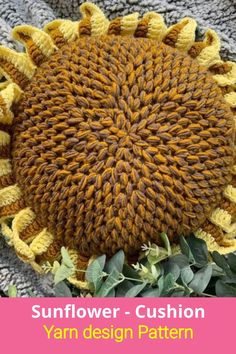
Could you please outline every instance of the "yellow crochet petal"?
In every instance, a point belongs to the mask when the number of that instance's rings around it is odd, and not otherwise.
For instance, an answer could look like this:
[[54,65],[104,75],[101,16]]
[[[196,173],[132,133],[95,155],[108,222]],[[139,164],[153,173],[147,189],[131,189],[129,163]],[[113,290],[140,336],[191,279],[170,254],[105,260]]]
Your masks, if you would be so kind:
[[1,231],[2,235],[4,235],[6,241],[9,246],[13,246],[13,233],[12,229],[8,226],[7,222],[1,221],[0,225],[1,227]]
[[10,63],[11,63],[22,73],[28,78],[31,79],[34,74],[36,68],[35,67],[31,62],[26,54],[22,53],[18,53],[8,48],[2,47],[0,47],[0,59],[3,59]]
[[201,50],[200,54],[196,57],[196,59],[199,63],[201,65],[208,67],[214,64],[220,60],[220,54],[219,56],[220,46],[220,40],[218,36],[215,31],[211,30],[209,30],[205,33],[205,37],[204,42],[207,46]]
[[32,52],[31,47],[32,49],[32,43],[37,47],[46,58],[50,57],[54,52],[57,49],[52,40],[50,36],[42,30],[39,29],[32,26],[26,25],[21,25],[23,26],[18,26],[14,28],[12,32],[13,38],[21,42],[26,48],[27,52],[31,59],[35,62],[35,61],[34,55],[35,49],[34,47]]
[[167,29],[163,18],[161,15],[154,12],[149,12],[147,13],[142,17],[149,20],[148,25],[148,30],[147,37],[151,39],[155,39],[159,41],[161,41],[164,37],[166,35]]
[[218,85],[222,86],[222,87],[230,85],[235,85],[236,83],[236,63],[228,61],[227,64],[231,65],[231,70],[225,74],[220,75],[222,74],[213,75],[214,80],[218,83]]
[[90,18],[91,24],[91,35],[96,36],[98,36],[106,34],[108,30],[109,26],[109,21],[105,16],[103,12],[94,4],[90,3],[85,3],[80,6],[80,11],[82,15],[83,18]]
[[224,97],[226,101],[230,106],[230,107],[235,108],[236,106],[236,92],[230,92],[232,93],[225,94]]
[[17,85],[13,83],[11,84],[10,84],[4,89],[0,92],[0,123],[5,124],[11,124],[13,119],[13,114],[11,111],[12,104],[16,102],[20,99],[22,92],[18,85]]
[[63,20],[59,27],[58,28],[59,30],[62,34],[65,40],[68,42],[74,41],[79,35],[78,28],[78,22],[74,22],[67,20]]
[[230,233],[235,232],[236,235],[236,223],[231,223],[231,215],[225,210],[223,210],[219,208],[216,208],[212,213],[209,219],[213,224],[218,226],[222,228],[226,233]]
[[0,207],[6,206],[11,204],[15,202],[21,198],[21,192],[20,188],[16,185],[11,185],[13,186],[6,187],[2,189],[0,189]]
[[138,13],[134,13],[123,17],[121,20],[121,35],[130,35],[134,34],[135,31],[138,25],[138,21],[139,15]]
[[8,48],[0,47],[0,71],[3,76],[10,82],[14,82],[21,87],[25,85],[25,82],[33,77],[36,68],[33,64],[27,54],[23,53],[18,53]]
[[2,224],[2,230],[10,239],[10,241],[13,245],[18,255],[23,261],[31,264],[33,268],[39,272],[42,272],[42,268],[35,261],[35,256],[41,254],[46,251],[49,246],[53,240],[52,236],[45,228],[37,235],[35,235],[34,239],[30,245],[27,245],[24,241],[20,239],[20,233],[35,220],[35,215],[33,211],[29,208],[25,208],[18,212],[15,216],[12,222],[12,231],[8,228]]
[[9,144],[10,142],[10,135],[6,132],[0,131],[0,146],[4,146]]
[[53,235],[45,229],[43,229],[34,239],[30,245],[30,249],[32,250],[35,255],[40,255],[47,251],[48,248],[52,243],[54,239]]
[[44,31],[50,36],[55,45],[59,48],[64,44],[68,42],[74,41],[79,35],[79,22],[75,22],[68,20],[62,20],[58,19],[49,23],[44,27]]
[[236,248],[236,240],[232,240],[229,245],[230,246],[221,246],[217,243],[212,235],[203,231],[204,230],[200,229],[195,233],[195,236],[205,241],[207,245],[209,252],[217,251],[218,252],[221,254],[227,254],[233,252],[235,252]]
[[232,185],[228,185],[225,189],[224,192],[224,196],[230,200],[231,202],[236,203],[236,187],[235,189]]
[[[89,289],[89,284],[87,281],[83,281],[79,280],[78,279],[76,275],[77,274],[76,269],[78,261],[78,252],[75,250],[68,249],[68,252],[73,263],[75,267],[75,271],[74,274],[70,277],[68,279],[72,284],[79,288],[84,289]],[[91,263],[93,259],[91,258],[89,262],[89,264]]]
[[181,51],[185,51],[186,52],[190,49],[193,44],[195,40],[195,32],[197,25],[196,21],[194,19],[190,18],[184,18],[176,25],[170,26],[167,31],[166,34],[167,36],[169,32],[170,32],[177,26],[184,24],[184,26],[179,32],[177,40],[175,44],[175,47]]
[[95,16],[93,15],[100,15],[104,16],[104,14],[102,10],[96,5],[90,2],[86,2],[80,5],[80,11],[82,15],[83,18]]
[[0,177],[8,175],[12,171],[11,164],[9,159],[0,159]]

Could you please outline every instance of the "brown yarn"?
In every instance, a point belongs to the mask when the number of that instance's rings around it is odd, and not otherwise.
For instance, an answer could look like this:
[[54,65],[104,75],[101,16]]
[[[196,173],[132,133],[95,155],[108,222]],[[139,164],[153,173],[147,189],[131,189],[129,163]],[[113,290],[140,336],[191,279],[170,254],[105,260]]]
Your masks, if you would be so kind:
[[25,202],[21,199],[17,201],[10,204],[11,205],[5,205],[7,206],[0,207],[0,217],[4,217],[14,215],[25,207],[24,203]]
[[144,18],[142,19],[138,22],[138,24],[134,34],[135,37],[143,37],[143,38],[147,37],[149,21],[149,20]]
[[11,185],[14,184],[14,179],[12,175],[11,174],[7,174],[7,175],[0,176],[0,188],[3,188]]
[[201,52],[205,47],[206,49],[207,44],[203,42],[195,42],[189,50],[188,53],[192,58],[196,58]]
[[188,22],[188,20],[186,20],[174,26],[174,28],[170,30],[170,31],[167,35],[163,40],[164,43],[172,47],[175,47],[175,45],[178,39],[179,34],[181,31],[185,26]]
[[19,38],[23,40],[27,45],[27,50],[31,58],[36,65],[40,64],[46,60],[47,60],[47,58],[42,52],[40,48],[36,45],[31,37],[27,35],[22,33],[18,33]]
[[111,21],[110,22],[108,30],[108,35],[120,35],[121,33],[121,18],[117,18]]
[[225,74],[231,71],[232,67],[230,64],[226,63],[221,63],[223,64],[215,64],[213,65],[209,68],[212,73],[215,74]]
[[67,42],[66,42],[65,38],[64,38],[62,33],[56,28],[52,28],[54,29],[48,29],[47,31],[49,32],[50,36],[53,40],[55,44],[58,48],[60,48],[65,45],[66,45]]
[[[182,234],[187,235],[200,227],[221,199],[224,188],[230,181],[230,171],[233,161],[232,132],[233,118],[220,90],[207,71],[186,55],[161,43],[143,38],[105,36],[97,38],[80,38],[75,42],[65,45],[38,69],[32,81],[25,87],[23,97],[15,113],[11,151],[12,155],[14,176],[22,191],[26,205],[31,206],[39,219],[39,223],[47,228],[55,237],[59,249],[62,244],[71,249],[78,249],[79,254],[86,257],[106,253],[109,257],[122,247],[128,256],[136,255],[142,244],[148,241],[159,243],[159,232],[166,232],[171,240]],[[53,246],[41,257],[50,258],[50,252],[55,252]]]
[[22,230],[19,234],[20,239],[24,240],[25,242],[29,242],[33,237],[39,233],[42,229],[37,220],[34,220],[34,221]]
[[4,60],[0,60],[0,66],[9,77],[17,84],[21,87],[27,85],[29,81],[27,77],[22,73],[11,63]]
[[90,36],[91,34],[91,22],[90,18],[86,18],[82,20],[81,21],[79,25],[79,33],[81,37],[84,36]]

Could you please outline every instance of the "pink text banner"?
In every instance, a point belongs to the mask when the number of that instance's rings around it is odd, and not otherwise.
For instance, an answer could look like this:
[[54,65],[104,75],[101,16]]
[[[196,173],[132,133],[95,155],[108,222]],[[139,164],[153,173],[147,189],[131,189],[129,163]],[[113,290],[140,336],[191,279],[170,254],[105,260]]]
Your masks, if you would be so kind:
[[172,353],[179,354],[190,354],[208,353],[221,354],[228,348],[234,349],[235,343],[235,333],[236,299],[230,298],[225,299],[185,298],[159,298],[151,299],[137,298],[133,299],[115,298],[100,299],[96,298],[47,298],[13,299],[0,298],[0,312],[1,316],[0,329],[1,351],[11,354],[16,353],[33,354],[70,353],[97,354],[103,352],[114,354],[127,353],[142,354],[146,352],[150,354],[168,354]]

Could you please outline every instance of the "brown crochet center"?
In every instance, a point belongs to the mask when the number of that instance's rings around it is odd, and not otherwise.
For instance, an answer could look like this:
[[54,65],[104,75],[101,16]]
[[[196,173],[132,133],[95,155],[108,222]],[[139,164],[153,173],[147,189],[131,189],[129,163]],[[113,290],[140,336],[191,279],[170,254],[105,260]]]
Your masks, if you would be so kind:
[[113,36],[105,36],[98,38],[81,38],[62,47],[38,68],[32,81],[25,87],[23,97],[15,114],[11,152],[15,179],[22,191],[26,204],[32,207],[41,222],[55,237],[60,245],[64,244],[72,249],[78,249],[81,255],[105,254],[110,255],[122,248],[128,256],[139,252],[141,245],[150,241],[159,243],[159,232],[166,232],[172,241],[181,234],[187,235],[199,228],[222,198],[222,192],[231,179],[230,171],[233,162],[232,143],[232,132],[233,116],[218,87],[206,70],[188,56],[164,44],[149,39]]

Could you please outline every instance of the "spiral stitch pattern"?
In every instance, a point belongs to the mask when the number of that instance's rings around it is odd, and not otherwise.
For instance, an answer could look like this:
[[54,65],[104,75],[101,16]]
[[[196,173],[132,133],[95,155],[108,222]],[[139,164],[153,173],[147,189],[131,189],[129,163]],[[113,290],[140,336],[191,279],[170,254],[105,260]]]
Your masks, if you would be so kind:
[[128,255],[137,253],[143,243],[149,240],[158,242],[158,232],[166,232],[172,240],[181,234],[187,234],[198,229],[212,209],[221,199],[224,188],[231,181],[230,170],[233,163],[232,152],[232,115],[216,84],[203,68],[187,56],[163,44],[156,45],[155,41],[138,38],[135,43],[130,37],[109,36],[96,39],[81,39],[65,46],[48,61],[41,66],[25,90],[24,97],[20,103],[15,118],[12,146],[13,170],[17,182],[23,192],[25,201],[31,206],[41,221],[53,234],[70,248],[76,248],[83,256],[104,253],[111,255],[122,247]]

